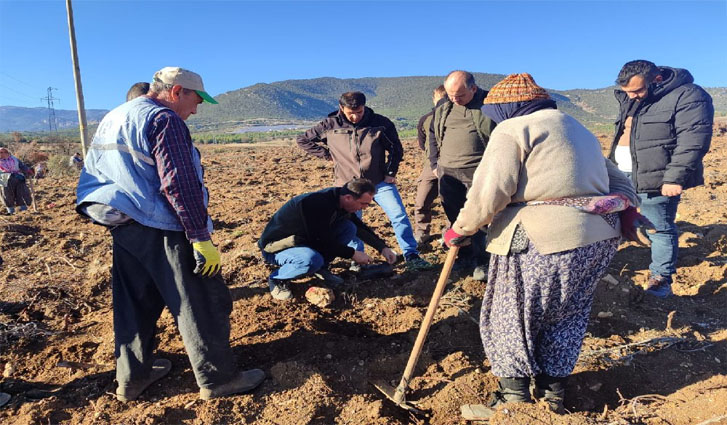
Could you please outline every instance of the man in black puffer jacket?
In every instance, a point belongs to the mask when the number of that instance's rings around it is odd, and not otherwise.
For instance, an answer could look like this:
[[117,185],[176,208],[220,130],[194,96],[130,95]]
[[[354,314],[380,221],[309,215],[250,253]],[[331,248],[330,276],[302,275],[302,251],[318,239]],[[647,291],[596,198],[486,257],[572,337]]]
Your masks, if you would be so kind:
[[641,213],[654,223],[657,233],[650,234],[652,259],[647,293],[663,298],[671,295],[672,276],[675,272],[678,248],[678,230],[675,223],[677,209],[682,191],[703,184],[703,157],[708,152],[711,140],[714,111],[710,95],[699,86],[693,83],[693,77],[687,70],[667,67],[658,67],[650,61],[637,60],[625,63],[615,82],[622,88],[614,93],[621,106],[614,139],[608,157],[616,162],[621,170],[630,174],[636,189],[642,201]]

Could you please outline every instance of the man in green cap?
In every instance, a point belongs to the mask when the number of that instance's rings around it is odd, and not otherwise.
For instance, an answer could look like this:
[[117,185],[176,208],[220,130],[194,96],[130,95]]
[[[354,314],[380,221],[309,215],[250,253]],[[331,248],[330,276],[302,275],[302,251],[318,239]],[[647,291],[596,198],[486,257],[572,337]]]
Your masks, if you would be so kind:
[[101,122],[90,146],[77,188],[77,211],[99,224],[109,227],[113,240],[113,259],[112,280],[117,388],[116,397],[121,401],[135,400],[150,385],[167,374],[172,366],[170,360],[154,358],[156,323],[165,305],[174,317],[183,339],[203,400],[252,390],[264,380],[266,374],[260,369],[237,372],[229,342],[232,301],[230,293],[220,275],[220,255],[211,241],[212,222],[207,213],[208,193],[204,183],[199,151],[195,148],[185,121],[202,102],[217,103],[205,90],[200,75],[178,67],[167,67],[155,73],[148,93],[123,104],[108,113]]

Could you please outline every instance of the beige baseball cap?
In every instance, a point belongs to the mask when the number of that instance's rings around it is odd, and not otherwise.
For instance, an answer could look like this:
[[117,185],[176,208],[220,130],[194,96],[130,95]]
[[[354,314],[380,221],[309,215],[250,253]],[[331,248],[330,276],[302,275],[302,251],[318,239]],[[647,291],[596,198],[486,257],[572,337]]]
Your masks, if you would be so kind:
[[201,76],[198,74],[188,70],[178,67],[165,67],[154,74],[153,80],[161,82],[165,84],[179,85],[186,89],[193,90],[205,101],[212,104],[218,104],[218,102],[207,93],[204,88]]

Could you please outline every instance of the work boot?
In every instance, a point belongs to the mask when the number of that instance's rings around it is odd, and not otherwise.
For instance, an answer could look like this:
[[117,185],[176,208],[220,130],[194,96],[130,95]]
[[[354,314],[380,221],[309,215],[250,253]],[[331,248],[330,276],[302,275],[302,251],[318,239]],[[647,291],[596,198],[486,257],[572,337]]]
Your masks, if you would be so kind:
[[507,403],[533,403],[529,390],[530,380],[529,376],[519,378],[499,378],[499,389],[493,393],[493,399],[486,405],[461,405],[461,411],[462,417],[468,420],[489,420],[494,414],[496,409]]
[[209,400],[214,398],[243,393],[250,391],[256,388],[265,380],[266,376],[264,372],[260,369],[253,369],[240,372],[237,376],[227,383],[200,389],[200,398],[203,400]]
[[288,300],[292,298],[292,293],[288,285],[289,281],[270,277],[268,280],[271,294],[272,297],[277,300],[284,301]]
[[537,399],[541,399],[547,403],[551,411],[552,411],[558,414],[565,414],[564,401],[565,389],[567,377],[552,377],[548,375],[542,374],[535,377],[535,395]]
[[645,293],[655,296],[659,298],[669,298],[672,294],[671,284],[671,280],[669,277],[661,276],[650,276]]
[[420,271],[432,269],[434,266],[427,261],[421,258],[418,254],[414,253],[415,254],[410,254],[405,257],[406,267],[407,271]]
[[153,364],[152,369],[149,375],[146,379],[139,382],[132,382],[124,384],[119,384],[116,390],[116,399],[122,402],[126,402],[135,400],[153,383],[168,374],[171,368],[171,361],[167,359],[156,359]]
[[332,273],[328,268],[325,267],[320,269],[316,272],[314,274],[315,277],[322,280],[327,283],[335,285],[340,285],[344,283],[344,279],[339,276]]

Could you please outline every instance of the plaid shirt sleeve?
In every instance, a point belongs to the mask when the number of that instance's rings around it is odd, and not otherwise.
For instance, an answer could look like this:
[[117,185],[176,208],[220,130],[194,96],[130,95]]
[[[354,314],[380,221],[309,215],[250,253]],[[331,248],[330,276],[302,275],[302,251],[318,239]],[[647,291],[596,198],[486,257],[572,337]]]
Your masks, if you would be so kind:
[[149,126],[147,135],[161,182],[160,190],[165,196],[178,216],[187,237],[192,242],[211,240],[207,227],[208,214],[203,199],[204,188],[197,177],[193,161],[193,145],[189,131],[181,118],[171,111],[162,111],[155,116]]

